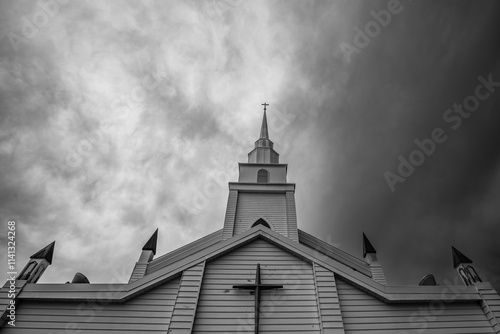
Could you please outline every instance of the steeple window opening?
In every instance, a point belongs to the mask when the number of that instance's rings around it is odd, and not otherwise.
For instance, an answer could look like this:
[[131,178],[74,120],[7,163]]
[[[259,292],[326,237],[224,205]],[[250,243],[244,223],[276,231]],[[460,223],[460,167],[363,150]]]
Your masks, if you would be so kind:
[[257,183],[269,183],[269,174],[267,170],[265,169],[259,169],[257,173]]

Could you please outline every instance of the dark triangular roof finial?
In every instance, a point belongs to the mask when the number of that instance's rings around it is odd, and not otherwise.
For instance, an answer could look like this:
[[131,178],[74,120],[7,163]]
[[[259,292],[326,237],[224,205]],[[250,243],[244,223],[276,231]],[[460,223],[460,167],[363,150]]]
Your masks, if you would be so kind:
[[473,263],[473,261],[466,256],[455,248],[455,247],[452,246],[453,265],[454,267],[455,268],[461,264],[466,263]]
[[30,257],[32,259],[43,259],[47,260],[50,265],[52,262],[54,249],[55,247],[55,241],[53,241],[53,242],[37,252]]
[[363,257],[366,257],[366,254],[375,254],[376,252],[376,250],[375,249],[366,236],[364,232],[363,234]]
[[142,249],[143,250],[150,250],[152,251],[154,255],[156,255],[157,241],[158,233],[158,229],[156,229],[156,230],[150,238],[146,243]]

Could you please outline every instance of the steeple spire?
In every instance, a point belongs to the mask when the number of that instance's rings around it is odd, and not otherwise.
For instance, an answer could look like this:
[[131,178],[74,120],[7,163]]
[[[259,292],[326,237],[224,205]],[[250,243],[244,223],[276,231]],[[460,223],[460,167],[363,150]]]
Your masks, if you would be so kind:
[[259,139],[255,143],[255,148],[248,155],[248,163],[274,164],[279,164],[279,155],[273,148],[273,142],[269,138],[267,119],[266,108],[269,104],[263,102],[264,110],[263,117]]
[[268,129],[267,122],[266,107],[270,104],[265,103],[261,104],[264,106],[264,111],[261,129],[260,135],[259,139],[269,139]]

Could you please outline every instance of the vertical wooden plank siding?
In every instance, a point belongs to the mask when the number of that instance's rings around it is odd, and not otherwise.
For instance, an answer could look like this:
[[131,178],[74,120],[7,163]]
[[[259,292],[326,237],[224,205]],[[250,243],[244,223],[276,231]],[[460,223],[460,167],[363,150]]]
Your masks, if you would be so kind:
[[283,289],[263,291],[261,297],[261,305],[259,333],[320,333],[316,295],[312,266],[282,250],[262,239],[258,239],[215,260],[206,264],[206,266],[193,333],[199,334],[218,333],[253,333],[254,327],[254,295],[247,290],[234,289],[232,285],[254,283],[256,264],[261,263],[261,279],[263,284],[283,284]]
[[234,232],[234,226],[236,213],[236,209],[238,200],[238,190],[230,190],[229,192],[228,201],[226,209],[226,213],[224,223],[223,231],[222,240],[225,240],[233,236]]
[[483,311],[490,323],[496,333],[500,333],[500,297],[496,291],[488,284],[484,284],[480,283],[475,286],[483,299],[483,301],[481,304]]
[[169,326],[169,330],[168,333],[172,334],[191,333],[196,312],[205,265],[205,261],[184,271],[180,283],[178,292]]
[[296,212],[295,199],[294,192],[288,191],[290,192],[286,192],[286,202],[287,220],[287,224],[288,228],[287,235],[289,238],[297,242],[299,241],[297,225],[297,219]]
[[[136,297],[122,304],[90,301],[74,302],[40,302],[24,300],[18,307],[16,311],[16,327],[6,325],[1,330],[1,334],[54,334],[65,333],[98,334],[122,333],[133,334],[156,333],[166,333],[172,312],[178,289],[179,279],[176,279]],[[106,296],[107,291],[103,291],[101,295]]]
[[387,304],[373,297],[337,278],[337,288],[345,331],[345,333],[396,334],[420,334],[424,333],[441,334],[457,334],[462,333],[479,334],[494,333],[492,327],[483,312],[479,302],[465,303],[449,303],[438,301],[426,303]]
[[256,220],[262,218],[270,224],[273,230],[285,236],[288,236],[287,223],[286,200],[284,193],[241,193],[240,191],[238,197],[234,233],[236,235],[249,229]]
[[321,334],[345,334],[344,329],[336,286],[335,278],[333,272],[330,271],[314,263],[314,270],[318,300],[319,313],[320,317],[321,329]]

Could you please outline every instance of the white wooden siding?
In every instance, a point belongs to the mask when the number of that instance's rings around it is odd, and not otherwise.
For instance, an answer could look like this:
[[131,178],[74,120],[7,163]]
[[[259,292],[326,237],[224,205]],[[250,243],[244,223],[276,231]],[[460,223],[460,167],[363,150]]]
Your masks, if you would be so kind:
[[222,240],[224,240],[229,238],[233,236],[236,211],[237,204],[238,198],[238,190],[230,190],[229,193],[224,223]]
[[191,333],[197,307],[205,263],[204,262],[184,271],[180,283],[177,297],[172,314],[169,327],[169,333],[173,334],[182,333]]
[[261,283],[282,284],[284,288],[262,292],[259,333],[320,333],[316,295],[312,266],[267,242],[259,239],[217,259],[206,264],[204,276],[193,333],[199,334],[208,333],[232,333],[253,332],[254,318],[254,296],[247,290],[233,289],[233,285],[241,284],[254,283],[256,264],[261,263]]
[[314,269],[318,299],[318,304],[321,323],[321,328],[322,334],[345,334],[342,320],[341,311],[336,286],[335,278],[333,272],[330,271],[314,263]]
[[234,233],[236,235],[249,229],[255,221],[262,217],[265,220],[271,225],[274,231],[288,237],[286,198],[284,193],[239,193],[238,197]]
[[485,314],[491,325],[494,329],[496,333],[500,333],[500,296],[493,288],[489,283],[478,283],[477,288],[483,299],[481,306]]
[[395,304],[387,304],[348,284],[341,280],[337,279],[337,287],[345,330],[345,333],[395,334],[414,334],[421,333],[444,334],[457,334],[462,333],[485,334],[494,332],[480,306],[480,302],[464,303],[447,303],[439,304],[435,303]]
[[370,264],[370,269],[372,273],[372,277],[375,281],[380,283],[384,285],[386,285],[386,280],[384,272],[382,267],[380,263],[378,261]]
[[[10,282],[11,281],[7,281],[4,285],[0,290],[0,317],[2,317],[6,311],[7,312],[8,312],[7,308],[10,304],[11,298],[9,298]],[[27,282],[28,281],[22,280],[18,281],[15,281],[15,296],[18,296],[20,290],[24,287]],[[15,303],[16,307],[19,303],[19,299],[14,299]],[[7,318],[5,319],[8,321],[11,319]],[[0,318],[0,326],[1,326],[1,322],[2,320]],[[0,328],[1,331],[1,327]]]
[[299,241],[297,225],[297,220],[295,200],[295,196],[294,192],[289,191],[287,192],[286,193],[286,201],[287,221],[287,225],[288,229],[287,234],[289,238],[297,242]]
[[[1,330],[1,334],[49,334],[70,333],[93,334],[125,333],[130,334],[155,333],[165,333],[168,327],[179,284],[179,279],[174,280],[121,304],[105,304],[97,302],[45,302],[23,301],[16,311],[16,327],[6,325]],[[104,297],[106,292],[102,292]]]
[[145,274],[147,269],[148,263],[138,263],[139,262],[136,263],[131,276],[129,280],[129,284],[130,283],[144,277]]

